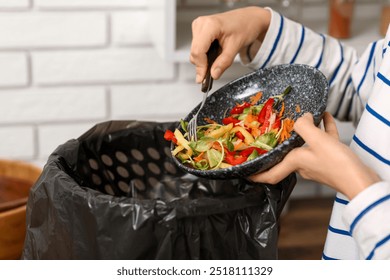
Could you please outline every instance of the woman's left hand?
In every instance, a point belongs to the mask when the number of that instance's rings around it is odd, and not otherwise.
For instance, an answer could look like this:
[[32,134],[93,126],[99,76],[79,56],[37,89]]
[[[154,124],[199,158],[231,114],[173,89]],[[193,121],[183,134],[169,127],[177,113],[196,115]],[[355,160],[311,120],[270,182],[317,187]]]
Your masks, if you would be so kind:
[[324,127],[324,131],[314,125],[312,114],[306,114],[297,120],[294,126],[294,130],[304,139],[307,145],[293,150],[278,164],[267,171],[249,177],[252,181],[275,184],[296,170],[303,178],[316,181],[323,184],[327,185],[344,194],[351,199],[364,189],[380,180],[379,176],[364,164],[356,154],[348,147],[339,141],[339,137],[336,124],[330,113],[326,112],[323,119]]

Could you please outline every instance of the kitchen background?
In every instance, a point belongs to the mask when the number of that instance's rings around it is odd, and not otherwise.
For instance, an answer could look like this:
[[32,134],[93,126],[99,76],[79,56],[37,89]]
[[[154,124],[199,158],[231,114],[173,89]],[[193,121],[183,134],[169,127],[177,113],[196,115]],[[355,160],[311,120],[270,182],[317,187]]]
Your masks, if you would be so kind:
[[[28,161],[43,167],[48,157],[58,145],[79,136],[97,123],[117,119],[133,120],[176,121],[185,116],[201,99],[200,86],[195,83],[195,69],[188,59],[191,34],[190,23],[196,16],[222,11],[231,8],[229,1],[214,0],[10,0],[0,0],[0,158]],[[328,0],[248,0],[235,3],[233,7],[244,5],[268,6],[320,32],[327,33]],[[380,38],[379,27],[382,1],[356,0],[351,31],[351,38],[344,40],[345,44],[353,44],[360,54],[368,42]],[[301,178],[292,195],[296,197],[328,196],[335,194],[326,188]],[[214,90],[249,71],[237,61],[220,80],[215,82]],[[353,135],[352,124],[338,122],[342,140],[347,144]]]

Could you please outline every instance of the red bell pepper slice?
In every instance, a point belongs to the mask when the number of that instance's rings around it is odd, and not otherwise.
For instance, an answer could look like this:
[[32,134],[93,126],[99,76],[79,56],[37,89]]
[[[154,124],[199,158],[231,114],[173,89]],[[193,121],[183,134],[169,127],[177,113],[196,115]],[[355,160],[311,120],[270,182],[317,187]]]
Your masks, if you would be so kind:
[[243,163],[247,160],[247,157],[241,156],[240,155],[236,156],[230,154],[226,154],[225,157],[225,161],[229,164],[235,166],[233,165],[237,165]]
[[265,120],[261,128],[261,134],[263,134],[267,131],[266,130],[270,124],[270,117],[272,113],[272,107],[271,107],[267,108],[267,109],[265,117]]
[[245,136],[239,131],[238,130],[235,134],[236,137],[242,140],[245,140]]
[[231,116],[230,116],[228,117],[227,117],[223,119],[222,118],[222,123],[225,125],[227,125],[231,123],[233,123],[233,125],[234,125],[240,122],[241,121]]
[[225,156],[224,160],[229,164],[234,166],[235,165],[241,164],[247,160],[247,156],[243,156],[234,152],[228,151],[230,150],[225,149]]
[[177,144],[177,140],[174,134],[171,130],[167,129],[164,134],[164,138],[165,140],[175,142],[173,143]]
[[235,114],[239,114],[243,113],[243,112],[245,108],[249,108],[251,105],[251,104],[247,102],[243,102],[242,104],[239,104],[234,107],[230,112],[231,115]]
[[274,103],[274,99],[273,98],[269,98],[264,105],[258,116],[258,121],[261,125],[262,124],[266,121],[266,117],[267,111],[271,111],[272,113],[272,108]]
[[250,156],[255,149],[258,153],[259,154],[263,154],[267,153],[267,151],[263,149],[256,147],[250,147],[246,149],[245,149],[241,151],[240,150],[240,155],[245,157],[249,157],[249,154]]
[[278,116],[277,116],[273,125],[272,124],[272,129],[274,129],[279,130],[281,126],[281,118]]

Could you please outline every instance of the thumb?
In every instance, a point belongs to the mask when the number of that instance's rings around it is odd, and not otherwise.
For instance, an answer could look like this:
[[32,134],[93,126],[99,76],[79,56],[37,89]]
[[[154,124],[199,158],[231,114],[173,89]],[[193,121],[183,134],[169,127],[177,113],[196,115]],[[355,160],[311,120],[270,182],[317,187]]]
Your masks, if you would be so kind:
[[336,123],[333,117],[329,112],[325,112],[324,115],[323,120],[325,131],[331,136],[337,139],[339,139],[339,135]]
[[304,115],[299,118],[298,119],[295,123],[294,126],[294,131],[300,135],[305,141],[306,143],[310,145],[315,144],[322,135],[324,133],[322,130],[315,126],[313,118],[313,115],[310,113],[305,113]]

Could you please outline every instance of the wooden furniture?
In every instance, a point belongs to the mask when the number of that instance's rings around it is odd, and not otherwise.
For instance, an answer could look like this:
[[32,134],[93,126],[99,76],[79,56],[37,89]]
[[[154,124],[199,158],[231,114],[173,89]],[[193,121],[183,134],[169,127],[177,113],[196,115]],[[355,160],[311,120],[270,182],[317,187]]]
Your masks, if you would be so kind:
[[281,218],[279,239],[278,244],[278,255],[280,260],[319,260],[321,259],[329,223],[334,197],[318,197],[316,198],[303,198],[290,200],[288,210]]
[[26,204],[28,197],[29,191],[41,173],[41,169],[31,164],[20,161],[6,160],[0,160],[0,259],[16,259],[20,258],[24,242],[25,235],[26,211]]

